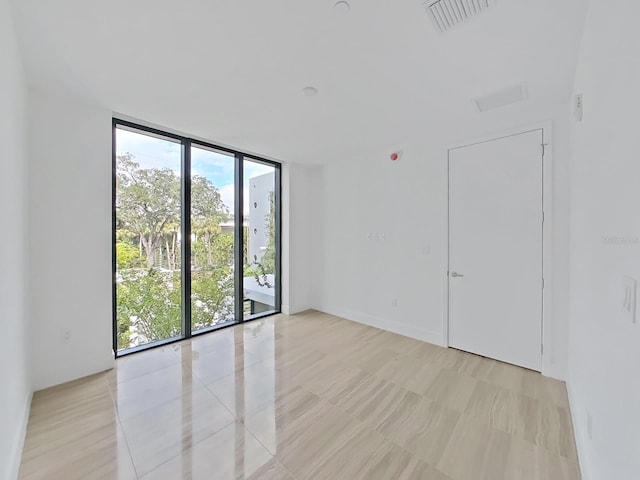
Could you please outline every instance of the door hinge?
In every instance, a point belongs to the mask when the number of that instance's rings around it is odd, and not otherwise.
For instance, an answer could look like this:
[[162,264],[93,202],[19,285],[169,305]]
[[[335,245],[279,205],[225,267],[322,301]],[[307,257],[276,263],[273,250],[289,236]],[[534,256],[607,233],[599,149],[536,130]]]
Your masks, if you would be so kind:
[[544,354],[544,346],[545,345],[541,344],[541,354]]
[[545,155],[546,149],[545,147],[548,145],[544,143],[542,145],[541,143],[542,149],[542,156],[544,159]]
[[545,281],[543,277],[542,279],[542,289],[546,288],[545,287]]
[[545,213],[546,212],[542,211],[542,223],[546,222],[545,221]]

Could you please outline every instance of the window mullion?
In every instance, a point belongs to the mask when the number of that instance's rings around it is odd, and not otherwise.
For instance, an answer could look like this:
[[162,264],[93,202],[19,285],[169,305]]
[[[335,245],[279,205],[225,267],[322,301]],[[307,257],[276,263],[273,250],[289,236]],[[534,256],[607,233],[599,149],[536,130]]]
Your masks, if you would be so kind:
[[235,193],[234,206],[234,262],[235,320],[239,322],[244,321],[244,298],[243,275],[244,260],[243,255],[244,251],[243,204],[244,199],[243,184],[243,180],[244,174],[243,170],[244,164],[244,156],[236,152],[235,157],[235,165],[234,188]]
[[181,187],[181,243],[182,303],[182,334],[184,338],[190,338],[192,329],[191,318],[191,207],[191,141],[185,138],[182,142]]

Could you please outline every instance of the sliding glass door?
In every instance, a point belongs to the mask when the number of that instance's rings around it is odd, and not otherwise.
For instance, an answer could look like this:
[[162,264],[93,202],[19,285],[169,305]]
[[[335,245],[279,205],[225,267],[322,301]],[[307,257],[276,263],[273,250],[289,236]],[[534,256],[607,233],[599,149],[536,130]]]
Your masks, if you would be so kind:
[[114,351],[121,354],[189,337],[193,335],[280,311],[280,168],[279,164],[183,137],[114,119],[113,131],[114,163],[113,193],[114,197],[113,233],[114,305]]

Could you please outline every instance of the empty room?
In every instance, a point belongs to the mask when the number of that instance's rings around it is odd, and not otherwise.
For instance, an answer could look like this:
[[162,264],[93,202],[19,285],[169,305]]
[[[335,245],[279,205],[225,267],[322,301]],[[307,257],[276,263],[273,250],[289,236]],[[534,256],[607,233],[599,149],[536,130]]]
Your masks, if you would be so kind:
[[640,475],[640,315],[637,304],[640,273],[640,4],[632,0],[110,0],[0,0],[0,326],[0,480],[356,480],[638,480]]

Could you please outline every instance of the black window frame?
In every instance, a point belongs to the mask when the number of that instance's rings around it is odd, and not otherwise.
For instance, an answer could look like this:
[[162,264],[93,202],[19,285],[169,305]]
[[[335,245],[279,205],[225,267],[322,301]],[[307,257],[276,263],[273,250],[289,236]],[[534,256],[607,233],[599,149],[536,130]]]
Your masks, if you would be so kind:
[[[282,310],[282,282],[281,278],[282,266],[282,200],[281,163],[238,150],[140,124],[119,118],[113,116],[112,121],[112,343],[115,358],[177,342],[225,328],[279,314]],[[116,132],[118,127],[173,140],[181,144],[181,169],[180,173],[181,189],[181,277],[181,307],[182,335],[175,337],[125,349],[119,351],[117,343],[117,274],[116,251],[116,168],[117,155]],[[234,187],[235,191],[234,218],[234,294],[235,320],[192,332],[191,305],[191,146],[219,151],[234,156]],[[275,178],[275,300],[275,310],[257,314],[245,319],[243,308],[243,273],[244,263],[243,252],[244,238],[243,185],[245,160],[264,164],[274,168]]]

